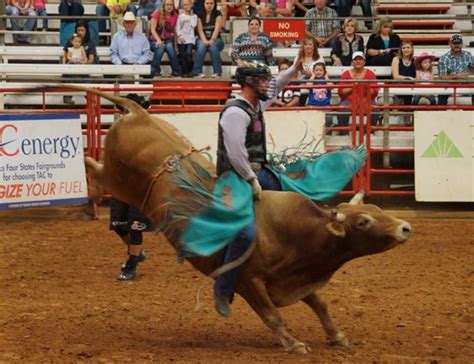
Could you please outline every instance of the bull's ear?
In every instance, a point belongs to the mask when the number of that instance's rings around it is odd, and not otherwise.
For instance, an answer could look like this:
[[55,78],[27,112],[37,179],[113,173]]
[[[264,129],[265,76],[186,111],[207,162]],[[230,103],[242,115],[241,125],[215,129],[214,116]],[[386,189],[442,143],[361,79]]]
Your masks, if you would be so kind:
[[332,221],[327,224],[326,223],[326,227],[330,233],[334,235],[342,238],[345,237],[346,233],[344,226],[342,223],[336,221]]

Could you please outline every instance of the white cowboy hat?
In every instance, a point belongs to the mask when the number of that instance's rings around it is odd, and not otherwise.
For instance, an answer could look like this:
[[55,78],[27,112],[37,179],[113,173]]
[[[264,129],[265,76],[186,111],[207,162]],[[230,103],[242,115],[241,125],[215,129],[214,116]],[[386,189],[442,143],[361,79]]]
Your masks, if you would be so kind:
[[124,17],[119,17],[117,20],[119,26],[124,27],[124,21],[131,22],[131,21],[135,21],[136,22],[136,26],[135,29],[137,30],[141,29],[141,20],[140,18],[135,16],[132,12],[128,11],[122,16]]

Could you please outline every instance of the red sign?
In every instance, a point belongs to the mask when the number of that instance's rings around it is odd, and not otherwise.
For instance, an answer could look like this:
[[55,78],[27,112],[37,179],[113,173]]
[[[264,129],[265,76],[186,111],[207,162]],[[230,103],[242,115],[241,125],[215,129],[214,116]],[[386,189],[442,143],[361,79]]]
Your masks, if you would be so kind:
[[286,20],[270,19],[265,19],[263,23],[263,29],[264,33],[268,35],[273,41],[293,41],[305,39],[306,31],[305,19]]

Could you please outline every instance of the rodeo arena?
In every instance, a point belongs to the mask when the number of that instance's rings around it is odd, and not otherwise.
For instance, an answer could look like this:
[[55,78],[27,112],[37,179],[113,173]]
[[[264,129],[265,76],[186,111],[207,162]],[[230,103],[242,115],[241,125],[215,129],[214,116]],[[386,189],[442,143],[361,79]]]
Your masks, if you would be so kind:
[[0,0],[0,363],[474,363],[474,1],[445,0]]

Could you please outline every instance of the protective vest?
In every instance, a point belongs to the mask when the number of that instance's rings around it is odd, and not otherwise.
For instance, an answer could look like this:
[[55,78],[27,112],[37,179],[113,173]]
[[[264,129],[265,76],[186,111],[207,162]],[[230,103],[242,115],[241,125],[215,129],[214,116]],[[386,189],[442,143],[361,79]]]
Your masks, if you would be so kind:
[[[220,114],[219,119],[220,120],[224,112],[230,107],[236,106],[245,111],[249,116],[251,120],[247,128],[245,144],[248,154],[250,163],[266,163],[266,145],[265,126],[263,118],[263,113],[260,111],[257,112],[253,110],[249,104],[242,100],[238,99],[234,99],[227,102]],[[229,161],[226,149],[224,143],[223,130],[219,122],[218,126],[217,166],[217,174],[219,175],[229,170],[233,170],[233,168]]]

